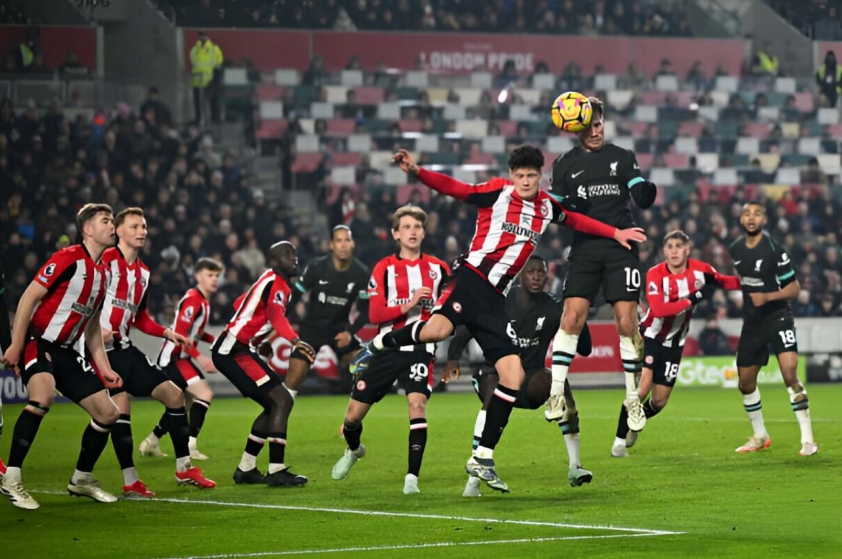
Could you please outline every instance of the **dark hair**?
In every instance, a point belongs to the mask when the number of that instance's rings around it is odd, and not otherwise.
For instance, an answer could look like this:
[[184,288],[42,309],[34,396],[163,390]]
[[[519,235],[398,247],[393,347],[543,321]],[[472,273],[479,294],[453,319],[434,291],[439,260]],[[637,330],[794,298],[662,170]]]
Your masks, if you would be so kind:
[[544,164],[544,156],[542,151],[536,147],[529,145],[522,145],[513,149],[509,155],[508,160],[508,165],[510,170],[523,169],[535,169],[542,172]]
[[689,244],[690,240],[689,236],[681,230],[675,230],[670,232],[664,237],[663,244],[665,245],[671,240],[676,240],[683,244]]
[[82,234],[83,226],[92,219],[99,213],[107,213],[113,215],[113,211],[110,205],[104,204],[87,203],[78,211],[76,221],[77,229],[80,239],[82,238]]
[[335,237],[336,232],[341,230],[343,231],[347,231],[348,235],[352,237],[351,229],[346,225],[341,224],[336,226],[332,229],[331,239],[332,241]]
[[595,97],[588,97],[593,110],[593,117],[604,117],[604,104],[599,98]]
[[766,214],[766,207],[761,203],[757,201],[746,201],[743,206],[743,211],[747,207],[752,205],[761,208],[762,211],[765,216]]
[[196,262],[194,273],[198,273],[204,270],[208,270],[213,272],[224,273],[224,267],[221,263],[214,259],[206,257],[202,257]]
[[548,267],[548,263],[546,259],[539,255],[535,254],[533,254],[528,258],[527,263],[527,264],[532,261],[535,260],[542,262],[545,267]]
[[114,222],[115,228],[123,224],[127,216],[132,215],[138,216],[142,218],[144,217],[144,213],[142,209],[138,207],[129,207],[119,212],[115,217]]

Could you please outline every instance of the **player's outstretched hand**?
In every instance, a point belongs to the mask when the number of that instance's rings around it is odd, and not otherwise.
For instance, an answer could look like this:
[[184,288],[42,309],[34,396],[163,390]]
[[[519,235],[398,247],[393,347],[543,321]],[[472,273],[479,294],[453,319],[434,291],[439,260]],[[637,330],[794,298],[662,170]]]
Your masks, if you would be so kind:
[[299,350],[310,363],[313,363],[315,360],[315,352],[312,346],[307,343],[297,338],[292,341],[293,348]]
[[173,331],[168,328],[164,331],[164,335],[163,337],[181,346],[186,348],[192,345],[192,342],[186,337]]
[[624,247],[630,250],[631,248],[630,242],[644,242],[647,238],[642,228],[638,227],[632,227],[634,228],[622,229],[617,229],[614,235],[614,239]]
[[337,334],[334,339],[337,343],[337,348],[345,348],[352,342],[352,336],[348,331],[344,331]]
[[416,175],[419,173],[420,169],[408,151],[402,149],[392,156],[392,161],[395,163],[406,173]]
[[444,384],[448,383],[452,380],[457,380],[460,376],[461,372],[457,361],[450,360],[446,362],[441,377],[440,382]]
[[754,292],[749,294],[751,298],[754,307],[760,307],[764,305],[769,302],[768,293],[762,292]]

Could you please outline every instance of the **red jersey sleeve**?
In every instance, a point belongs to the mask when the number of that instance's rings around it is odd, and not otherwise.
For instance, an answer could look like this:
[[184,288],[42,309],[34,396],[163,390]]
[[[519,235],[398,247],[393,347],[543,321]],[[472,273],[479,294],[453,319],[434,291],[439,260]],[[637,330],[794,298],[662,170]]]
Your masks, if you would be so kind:
[[147,307],[148,294],[145,293],[141,301],[133,323],[139,330],[151,336],[162,338],[166,330],[166,328],[155,321],[149,314]]
[[179,334],[186,336],[190,333],[195,320],[199,315],[202,308],[202,301],[195,297],[190,297],[185,300],[178,310],[174,325],[174,331]]
[[73,249],[65,249],[56,253],[51,257],[48,260],[36,274],[33,280],[44,287],[50,292],[58,285],[75,272],[78,256]]
[[509,183],[503,179],[493,179],[487,182],[475,186],[464,183],[444,174],[421,168],[418,175],[419,180],[427,186],[441,193],[459,200],[480,206],[492,206],[500,191]]
[[373,324],[377,325],[392,321],[398,318],[403,314],[399,306],[387,306],[385,286],[386,274],[389,258],[379,260],[373,271],[369,283],[367,292],[369,297],[369,322]]
[[664,293],[662,289],[664,276],[662,272],[662,265],[651,268],[647,273],[646,281],[647,285],[647,301],[654,317],[661,318],[672,317],[690,308],[693,305],[689,299],[683,298],[673,302],[668,301],[664,301]]
[[283,281],[278,277],[272,285],[266,305],[267,305],[267,315],[271,324],[279,336],[290,341],[295,340],[298,336],[286,317],[286,304],[290,295],[289,288],[284,289],[284,285]]

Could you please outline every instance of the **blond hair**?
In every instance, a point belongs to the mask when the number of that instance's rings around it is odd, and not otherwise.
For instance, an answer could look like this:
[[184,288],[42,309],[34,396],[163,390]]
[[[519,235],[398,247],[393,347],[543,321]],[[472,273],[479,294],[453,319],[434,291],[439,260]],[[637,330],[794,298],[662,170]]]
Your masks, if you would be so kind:
[[393,215],[392,229],[395,231],[399,230],[401,218],[407,216],[411,217],[421,222],[422,226],[426,225],[427,213],[421,208],[411,204],[407,204],[397,209]]

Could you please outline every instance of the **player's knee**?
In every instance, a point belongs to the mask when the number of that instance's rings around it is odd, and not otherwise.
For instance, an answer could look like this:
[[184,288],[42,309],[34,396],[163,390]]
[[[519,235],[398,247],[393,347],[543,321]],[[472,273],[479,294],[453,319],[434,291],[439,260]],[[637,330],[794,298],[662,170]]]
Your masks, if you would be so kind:
[[353,420],[346,418],[343,423],[343,429],[347,431],[351,431],[358,430],[361,426],[362,421]]
[[210,386],[205,383],[200,383],[188,388],[189,392],[185,393],[185,397],[189,396],[194,399],[198,399],[203,400],[209,403],[212,401],[214,394]]
[[169,408],[181,408],[184,404],[184,395],[180,388],[170,381],[168,381],[159,385],[157,389],[159,401]]
[[637,321],[633,317],[625,316],[619,316],[616,320],[618,335],[631,338],[634,334],[637,329]]
[[652,395],[650,398],[651,406],[658,411],[659,411],[665,408],[669,400],[669,396]]
[[744,380],[740,379],[738,383],[738,388],[742,394],[750,394],[756,390],[756,380]]
[[425,401],[415,400],[409,402],[409,415],[411,419],[420,418],[425,417],[426,403]]
[[115,406],[103,406],[100,408],[95,410],[91,415],[92,419],[104,425],[112,425],[116,424],[121,414],[120,410]]
[[561,327],[564,332],[572,334],[578,334],[584,326],[587,316],[586,312],[581,312],[577,309],[572,307],[567,307],[562,314]]

